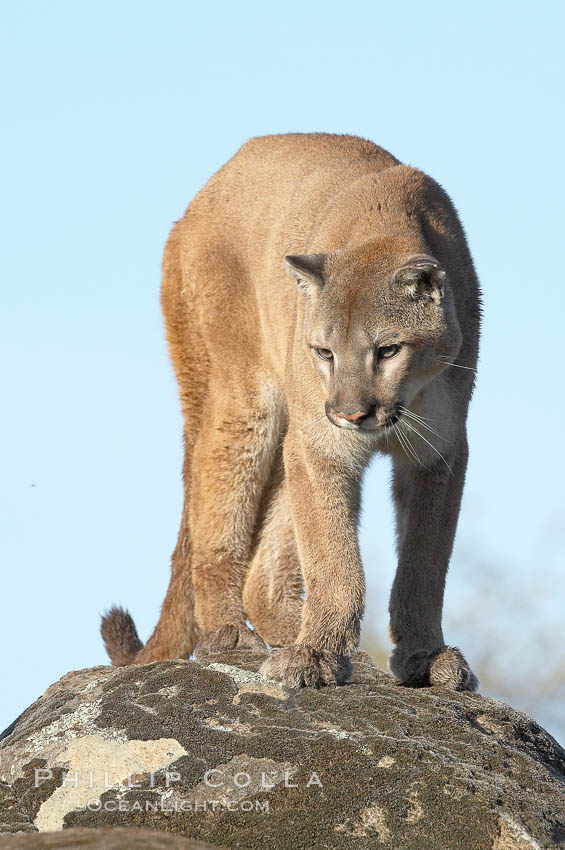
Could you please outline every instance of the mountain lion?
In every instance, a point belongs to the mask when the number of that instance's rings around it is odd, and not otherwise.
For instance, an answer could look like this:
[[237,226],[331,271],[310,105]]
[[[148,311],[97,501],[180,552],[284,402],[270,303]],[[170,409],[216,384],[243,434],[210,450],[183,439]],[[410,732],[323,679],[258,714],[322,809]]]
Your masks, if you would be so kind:
[[293,687],[347,682],[359,640],[365,589],[357,535],[363,474],[374,452],[391,456],[399,563],[390,598],[391,671],[401,683],[475,690],[478,682],[459,650],[445,645],[441,621],[444,585],[458,518],[467,461],[466,414],[474,383],[480,323],[480,291],[463,230],[451,200],[435,181],[368,141],[345,135],[293,134],[252,139],[208,181],[173,228],[164,251],[162,301],[170,352],[179,385],[184,422],[184,505],[169,585],[158,624],[144,647],[128,612],[114,607],[102,620],[102,635],[113,664],[120,665],[214,653],[236,647],[269,653],[261,671]]

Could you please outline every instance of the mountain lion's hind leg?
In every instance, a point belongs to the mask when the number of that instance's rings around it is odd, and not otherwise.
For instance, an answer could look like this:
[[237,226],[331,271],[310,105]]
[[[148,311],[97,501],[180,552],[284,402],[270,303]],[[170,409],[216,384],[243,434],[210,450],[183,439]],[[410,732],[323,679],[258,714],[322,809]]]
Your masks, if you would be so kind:
[[297,549],[295,533],[290,512],[289,498],[286,483],[281,476],[263,524],[244,587],[243,602],[248,617],[263,639],[272,646],[280,646],[294,643],[301,625],[303,602],[303,578]]
[[193,310],[188,309],[182,294],[183,283],[177,241],[177,232],[174,228],[166,245],[163,261],[162,303],[171,358],[178,382],[184,421],[183,435],[185,452],[183,468],[184,504],[177,543],[172,556],[170,581],[157,625],[144,648],[140,642],[132,619],[126,611],[114,608],[102,619],[102,634],[109,654],[115,666],[133,663],[143,664],[173,658],[189,658],[198,635],[194,615],[191,570],[191,544],[189,524],[190,484],[192,469],[192,451],[200,429],[203,403],[207,393],[209,364],[199,325]]
[[193,454],[190,524],[192,545],[192,572],[196,618],[200,636],[196,649],[196,657],[237,647],[259,651],[266,647],[258,635],[247,627],[242,598],[243,585],[248,567],[252,543],[261,501],[272,466],[277,446],[281,439],[279,400],[275,388],[265,381],[262,385],[238,389],[237,400],[229,396],[225,382],[218,388],[211,385],[203,420],[207,424],[201,429]]

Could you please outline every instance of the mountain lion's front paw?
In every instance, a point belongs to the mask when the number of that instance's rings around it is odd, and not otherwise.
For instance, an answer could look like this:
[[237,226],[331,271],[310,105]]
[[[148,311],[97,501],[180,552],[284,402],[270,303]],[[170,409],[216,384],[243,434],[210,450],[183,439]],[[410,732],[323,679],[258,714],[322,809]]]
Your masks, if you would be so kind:
[[438,685],[457,690],[477,691],[479,682],[460,650],[455,647],[443,647],[435,656],[432,661],[429,672],[431,685]]
[[431,652],[422,650],[409,654],[397,648],[393,652],[389,664],[390,669],[393,674],[402,684],[413,687],[440,686],[459,691],[476,691],[479,683],[477,679],[460,650],[455,647],[445,646]]
[[247,650],[257,653],[264,654],[267,650],[265,643],[258,634],[242,624],[227,624],[212,632],[204,633],[200,638],[195,649],[195,655],[197,659],[221,652],[235,649],[240,650]]
[[349,658],[326,650],[316,650],[304,645],[294,645],[274,649],[259,671],[269,678],[279,681],[291,687],[311,687],[318,688],[330,684],[343,684],[352,677],[352,666]]

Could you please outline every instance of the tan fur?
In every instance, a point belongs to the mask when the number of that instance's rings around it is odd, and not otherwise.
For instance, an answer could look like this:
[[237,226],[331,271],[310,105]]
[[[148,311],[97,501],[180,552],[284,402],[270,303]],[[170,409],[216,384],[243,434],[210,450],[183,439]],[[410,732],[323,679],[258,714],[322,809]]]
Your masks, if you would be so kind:
[[[157,628],[140,652],[126,614],[116,608],[105,617],[103,630],[114,663],[143,662],[189,655],[198,641],[197,654],[237,646],[265,649],[261,637],[274,647],[262,670],[292,685],[315,685],[348,679],[364,606],[364,581],[357,536],[362,474],[375,451],[392,456],[399,563],[390,601],[390,633],[395,646],[390,667],[401,682],[474,689],[477,682],[459,651],[445,646],[441,624],[444,583],[456,528],[467,459],[465,422],[477,358],[480,313],[478,284],[460,222],[448,197],[437,183],[364,139],[312,133],[251,139],[205,186],[173,229],[164,253],[162,301],[171,356],[179,384],[185,424],[184,507],[169,587]],[[302,604],[302,576],[307,596]]]

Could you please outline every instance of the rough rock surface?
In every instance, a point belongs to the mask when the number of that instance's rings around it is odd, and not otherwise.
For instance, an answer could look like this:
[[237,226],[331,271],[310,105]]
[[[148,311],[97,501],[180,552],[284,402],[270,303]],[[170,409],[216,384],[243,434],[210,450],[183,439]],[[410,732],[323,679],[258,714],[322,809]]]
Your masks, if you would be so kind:
[[220,850],[217,847],[168,833],[143,829],[115,827],[117,828],[72,828],[57,832],[27,833],[19,833],[11,836],[5,835],[0,836],[0,850],[85,850],[157,850]]
[[[123,668],[99,667],[68,674],[50,688],[5,731],[0,747],[0,832],[46,832],[74,827],[143,827],[232,848],[357,848],[507,850],[565,847],[565,753],[555,740],[526,715],[478,694],[399,687],[364,654],[358,655],[353,684],[319,690],[292,690],[265,679],[257,672],[263,658],[235,651],[204,663],[173,661]],[[17,841],[37,841],[40,837],[19,835]]]

